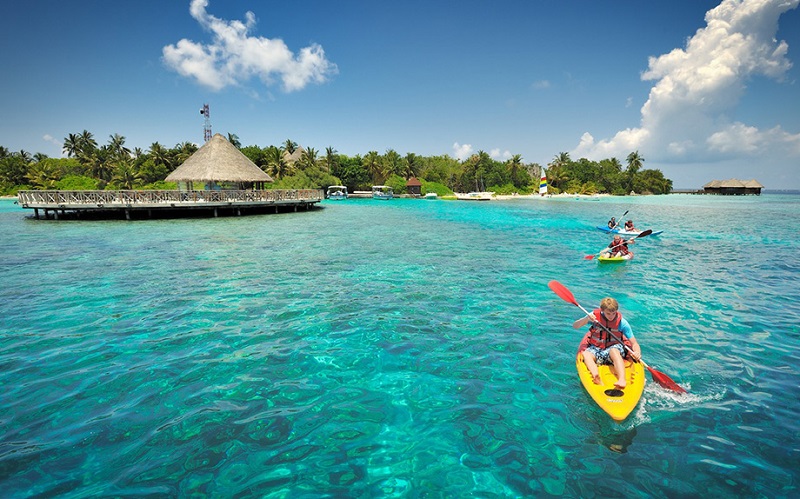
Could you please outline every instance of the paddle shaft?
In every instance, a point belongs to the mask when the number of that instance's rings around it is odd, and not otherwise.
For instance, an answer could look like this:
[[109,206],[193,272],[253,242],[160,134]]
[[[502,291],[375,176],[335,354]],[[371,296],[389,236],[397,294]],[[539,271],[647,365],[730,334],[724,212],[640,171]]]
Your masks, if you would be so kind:
[[615,223],[614,227],[611,227],[611,230],[615,229],[616,227],[620,225],[620,220],[626,216],[629,211],[630,210],[626,210],[623,214],[623,215],[616,219],[616,223]]

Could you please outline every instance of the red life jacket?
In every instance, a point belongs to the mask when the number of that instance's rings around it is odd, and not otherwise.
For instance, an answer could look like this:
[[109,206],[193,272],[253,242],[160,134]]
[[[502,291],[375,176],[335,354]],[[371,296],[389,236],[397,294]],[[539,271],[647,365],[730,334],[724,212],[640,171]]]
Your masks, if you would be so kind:
[[625,255],[629,253],[629,250],[625,239],[620,239],[620,241],[617,245],[613,240],[608,247],[614,252],[621,253],[619,254]]
[[593,314],[598,322],[614,333],[610,334],[602,328],[597,326],[593,323],[590,328],[588,336],[588,343],[602,349],[607,348],[615,344],[622,343],[617,338],[621,339],[623,336],[619,329],[622,318],[622,314],[618,311],[614,320],[610,321],[605,318],[600,309],[594,309]]

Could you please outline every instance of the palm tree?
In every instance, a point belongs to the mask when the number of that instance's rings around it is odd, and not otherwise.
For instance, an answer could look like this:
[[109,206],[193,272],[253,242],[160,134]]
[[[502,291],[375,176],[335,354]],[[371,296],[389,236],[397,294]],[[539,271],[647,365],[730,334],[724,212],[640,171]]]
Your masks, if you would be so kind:
[[60,177],[60,173],[52,162],[43,162],[30,165],[28,169],[27,177],[33,186],[47,190],[56,188],[56,184]]
[[303,151],[299,162],[301,169],[305,169],[316,166],[318,152],[313,147],[309,147],[309,148]]
[[80,153],[87,156],[94,150],[96,149],[98,145],[91,132],[85,130],[78,136]]
[[153,142],[150,147],[149,154],[155,164],[161,164],[169,167],[169,153],[167,149],[158,142]]
[[284,149],[286,153],[290,155],[294,153],[296,149],[298,144],[290,139],[287,139],[284,143]]
[[337,152],[335,148],[331,146],[326,148],[326,155],[325,162],[327,170],[329,173],[335,169],[338,165],[338,161]]
[[228,133],[228,141],[238,149],[242,148],[241,147],[241,143],[237,135],[236,134]]
[[555,156],[551,165],[556,167],[560,167],[565,165],[571,162],[570,154],[566,152],[561,152]]
[[109,136],[109,149],[112,155],[117,158],[122,158],[129,157],[130,153],[130,149],[124,146],[125,141],[125,137],[115,133],[115,134]]
[[111,180],[118,188],[132,190],[139,183],[141,179],[139,174],[129,159],[124,159],[119,162],[114,170]]
[[80,138],[78,135],[70,133],[64,140],[64,143],[62,149],[67,155],[69,157],[77,157],[80,151],[81,147],[81,143]]
[[419,163],[418,158],[415,153],[407,153],[405,158],[405,162],[404,175],[407,179],[418,176],[420,167]]
[[277,179],[281,179],[285,176],[290,175],[292,171],[292,167],[286,162],[283,149],[275,146],[268,146],[266,153],[266,163],[267,173]]
[[639,155],[638,151],[632,152],[626,157],[627,163],[627,167],[626,172],[628,184],[628,192],[633,191],[633,187],[635,178],[637,174],[641,168],[645,159]]
[[380,163],[380,155],[375,151],[369,151],[362,161],[363,167],[372,175],[373,185],[380,185],[384,180],[384,174],[382,166]]
[[197,146],[191,142],[186,141],[177,145],[173,150],[174,156],[174,164],[179,165],[188,159],[193,153],[197,151]]
[[386,175],[401,174],[403,169],[401,163],[401,157],[394,149],[388,149],[383,156],[384,171]]
[[523,187],[523,185],[517,185],[518,180],[522,169],[522,159],[521,155],[517,154],[507,161],[507,163],[512,182],[516,187]]

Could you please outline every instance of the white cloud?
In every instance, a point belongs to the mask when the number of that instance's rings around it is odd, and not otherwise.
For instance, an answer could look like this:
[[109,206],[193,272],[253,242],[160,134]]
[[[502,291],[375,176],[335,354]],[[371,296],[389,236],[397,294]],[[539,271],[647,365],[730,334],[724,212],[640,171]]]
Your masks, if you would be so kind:
[[611,139],[597,140],[586,132],[570,156],[597,159],[612,157],[623,158],[636,149],[649,160],[661,163],[678,163],[692,161],[721,161],[748,155],[762,158],[766,153],[787,162],[792,157],[799,158],[800,135],[783,131],[780,126],[767,130],[729,120],[747,89],[746,84],[751,77],[762,76],[781,81],[792,64],[787,58],[788,45],[783,41],[776,40],[779,18],[784,12],[796,8],[800,0],[723,0],[717,7],[707,12],[705,18],[707,24],[687,40],[686,47],[649,59],[648,69],[642,73],[642,80],[655,82],[642,109],[639,127],[619,131]]
[[510,159],[512,155],[509,150],[506,150],[501,153],[500,148],[495,148],[490,151],[489,156],[494,159],[500,161]]
[[464,144],[462,145],[457,142],[453,144],[454,157],[462,161],[469,157],[473,151],[471,144]]
[[323,83],[332,75],[338,72],[337,66],[326,59],[324,49],[316,43],[301,49],[297,56],[287,47],[283,40],[249,36],[249,32],[256,24],[255,14],[248,11],[244,22],[238,20],[228,21],[217,18],[207,13],[208,0],[192,0],[189,13],[204,28],[212,34],[213,39],[210,44],[204,44],[181,38],[176,44],[163,47],[163,62],[171,69],[213,90],[220,90],[231,85],[239,85],[253,77],[257,77],[267,86],[280,79],[284,91],[289,92],[300,90],[310,83]]
[[537,81],[536,81],[531,85],[533,89],[540,90],[547,89],[551,87],[551,84],[549,80],[539,80]]

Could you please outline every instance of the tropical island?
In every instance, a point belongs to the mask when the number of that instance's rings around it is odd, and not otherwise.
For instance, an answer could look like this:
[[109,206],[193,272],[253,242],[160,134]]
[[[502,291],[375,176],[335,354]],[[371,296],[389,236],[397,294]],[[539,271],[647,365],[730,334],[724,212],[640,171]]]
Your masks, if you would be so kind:
[[[339,185],[347,186],[350,191],[367,190],[373,185],[381,184],[391,186],[395,193],[405,193],[407,179],[419,178],[422,194],[435,193],[440,196],[451,196],[454,192],[491,191],[499,195],[537,193],[543,167],[546,172],[550,193],[627,195],[631,194],[669,194],[673,183],[657,169],[643,169],[644,158],[636,151],[627,155],[625,167],[616,157],[594,162],[584,158],[574,161],[564,152],[557,154],[548,166],[523,162],[520,154],[505,161],[496,160],[483,150],[463,160],[444,155],[438,156],[420,156],[413,153],[402,155],[390,148],[384,152],[370,151],[363,155],[350,156],[338,153],[334,147],[327,147],[323,153],[312,147],[305,148],[288,138],[283,144],[261,147],[256,145],[242,146],[236,134],[228,134],[227,140],[275,180],[268,189],[308,189]],[[168,148],[155,141],[147,150],[126,147],[124,135],[111,134],[107,143],[100,145],[91,132],[85,131],[65,137],[63,145],[66,158],[52,158],[40,153],[14,152],[0,145],[0,195],[14,195],[21,190],[155,190],[176,189],[176,184],[164,180],[199,148],[195,143],[184,142]]]

